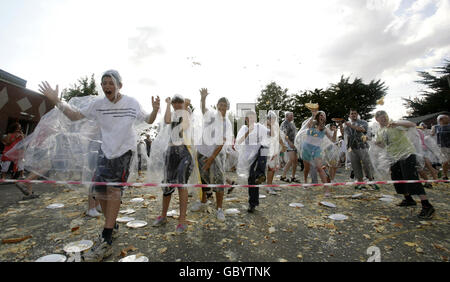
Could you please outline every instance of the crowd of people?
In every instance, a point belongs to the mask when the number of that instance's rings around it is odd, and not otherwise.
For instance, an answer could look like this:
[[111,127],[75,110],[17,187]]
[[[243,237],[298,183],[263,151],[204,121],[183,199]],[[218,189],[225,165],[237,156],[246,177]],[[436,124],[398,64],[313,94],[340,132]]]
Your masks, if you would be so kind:
[[[393,180],[419,180],[419,175],[427,180],[427,170],[433,179],[438,179],[438,172],[435,168],[436,163],[442,163],[443,179],[448,179],[448,161],[450,157],[450,132],[449,117],[444,115],[438,116],[437,123],[430,131],[422,124],[418,127],[410,121],[392,121],[384,110],[375,112],[376,125],[370,128],[367,121],[361,120],[356,109],[349,109],[349,120],[333,119],[333,123],[327,123],[327,115],[316,106],[310,107],[311,116],[303,122],[300,130],[294,125],[294,113],[286,112],[284,120],[280,125],[278,111],[270,111],[258,121],[256,111],[245,112],[245,122],[234,137],[233,124],[227,116],[231,104],[226,97],[219,98],[213,110],[206,107],[208,92],[205,88],[200,90],[201,114],[194,114],[189,100],[178,94],[165,99],[166,106],[156,138],[152,141],[148,134],[145,140],[139,141],[136,127],[138,123],[152,124],[156,121],[160,107],[160,97],[152,97],[152,112],[148,115],[136,99],[121,93],[122,79],[117,71],[111,70],[102,74],[101,85],[105,96],[92,100],[81,107],[76,107],[60,100],[58,86],[54,89],[45,81],[40,86],[40,91],[57,107],[52,111],[59,111],[72,122],[88,120],[97,126],[100,133],[99,142],[92,178],[92,182],[127,182],[136,160],[139,173],[147,169],[146,181],[153,183],[178,184],[236,184],[225,176],[227,171],[236,172],[238,183],[247,185],[273,184],[275,173],[281,169],[280,181],[291,183],[302,183],[297,177],[297,165],[303,166],[304,182],[334,183],[337,169],[343,166],[351,166],[353,177],[359,182],[389,176]],[[105,221],[102,232],[92,249],[83,256],[84,261],[100,261],[111,254],[111,248],[118,229],[116,221],[119,211],[124,187],[96,185],[90,187],[88,216],[104,215]],[[20,158],[11,157],[19,155],[7,152],[28,149],[19,146],[19,142],[38,137],[34,134],[25,138],[18,124],[13,124],[2,141],[5,146],[2,158],[2,178],[13,162],[15,172],[26,170],[33,172],[26,179],[35,179],[40,176],[45,176],[45,172],[27,168],[33,158],[43,157],[43,154],[20,154]],[[154,228],[167,224],[167,214],[172,195],[177,189],[179,196],[179,214],[176,232],[181,233],[187,229],[188,187],[162,186],[163,196],[161,214],[153,223]],[[397,193],[403,195],[404,199],[398,206],[417,205],[412,196],[417,194],[423,206],[418,218],[431,219],[435,211],[428,200],[423,185],[419,183],[394,184]],[[226,220],[223,208],[224,193],[231,193],[232,189],[214,187],[202,189],[200,198],[190,205],[190,212],[200,212],[206,208],[208,196],[215,192],[216,217],[220,221]],[[248,213],[254,213],[259,204],[259,187],[248,188]],[[17,187],[30,199],[37,197],[32,191],[32,185],[17,183]],[[324,186],[324,196],[329,197],[331,192],[329,186]],[[268,194],[277,194],[277,190],[268,186]],[[355,189],[363,189],[364,185],[357,185]],[[371,189],[379,189],[378,185],[371,185]],[[55,130],[46,134],[55,134]]]

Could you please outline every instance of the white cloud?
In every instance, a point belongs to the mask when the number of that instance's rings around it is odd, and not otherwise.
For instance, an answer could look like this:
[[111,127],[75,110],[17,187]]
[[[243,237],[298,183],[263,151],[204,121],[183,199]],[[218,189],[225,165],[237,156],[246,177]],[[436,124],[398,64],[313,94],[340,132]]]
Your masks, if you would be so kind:
[[[444,35],[450,30],[450,0],[437,0],[417,1],[405,8],[402,0],[282,1],[106,1],[68,0],[64,1],[45,0],[31,4],[30,13],[37,17],[21,16],[17,7],[13,10],[18,17],[0,17],[0,25],[12,27],[6,31],[0,31],[0,36],[7,36],[7,41],[2,40],[0,59],[3,68],[28,80],[30,88],[37,89],[37,84],[44,79],[66,88],[80,77],[95,73],[97,81],[104,70],[114,68],[120,71],[124,80],[124,93],[137,97],[149,111],[151,95],[169,96],[177,92],[192,98],[194,106],[199,106],[198,88],[207,87],[211,90],[210,105],[221,96],[229,97],[233,107],[238,102],[253,102],[265,84],[275,81],[292,93],[307,89],[327,87],[330,83],[337,82],[342,74],[362,77],[366,80],[382,78],[390,88],[387,100],[396,108],[397,117],[404,115],[406,109],[398,110],[401,106],[400,96],[417,95],[416,70],[429,68],[440,64],[443,58],[450,56],[450,37]],[[29,3],[22,0],[13,3]]]

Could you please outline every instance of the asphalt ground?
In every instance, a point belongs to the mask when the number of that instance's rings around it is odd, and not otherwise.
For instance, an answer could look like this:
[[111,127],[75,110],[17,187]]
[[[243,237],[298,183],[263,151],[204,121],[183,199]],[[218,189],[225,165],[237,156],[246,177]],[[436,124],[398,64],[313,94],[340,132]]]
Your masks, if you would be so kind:
[[[188,212],[189,227],[184,234],[175,234],[177,222],[176,217],[169,217],[168,223],[164,227],[155,228],[150,225],[161,212],[162,193],[160,187],[128,188],[123,195],[121,210],[131,208],[137,211],[129,216],[148,222],[147,226],[135,229],[128,228],[125,223],[120,223],[119,236],[113,243],[113,255],[104,261],[116,262],[125,255],[142,254],[154,262],[330,262],[363,262],[377,258],[384,262],[447,262],[450,254],[449,227],[449,184],[437,184],[426,191],[437,212],[431,220],[421,220],[416,216],[420,211],[420,200],[416,207],[399,207],[395,205],[403,199],[400,195],[396,195],[392,185],[381,185],[379,191],[369,189],[360,191],[351,186],[332,187],[332,198],[324,198],[323,187],[301,188],[284,188],[276,195],[267,194],[264,188],[260,188],[260,204],[254,214],[247,213],[248,188],[237,187],[224,201],[224,209],[239,209],[239,214],[227,215],[224,223],[217,221],[214,202],[203,212]],[[0,262],[30,262],[48,254],[65,254],[63,247],[72,242],[82,240],[95,240],[103,227],[103,217],[91,218],[84,215],[87,208],[87,189],[79,186],[35,185],[33,190],[41,196],[37,199],[23,201],[21,192],[12,185],[0,185],[0,240],[28,238],[18,243],[0,243]],[[340,169],[335,181],[349,181],[349,171]],[[174,192],[169,210],[178,210],[178,193]],[[347,219],[340,221],[328,218],[333,214],[345,214]],[[65,206],[59,209],[47,209],[48,204],[61,203]],[[189,200],[189,206],[193,204],[198,194],[196,188]],[[380,201],[382,194],[394,197],[391,202]],[[322,205],[320,201],[327,201],[337,205],[334,209]],[[145,198],[142,203],[133,203],[129,200],[139,197]],[[304,207],[290,207],[290,203],[302,203]],[[363,193],[360,198],[351,198],[356,193]],[[303,173],[298,171],[297,179],[303,179]],[[236,179],[235,173],[228,173],[228,177]],[[274,182],[281,184],[278,173]]]

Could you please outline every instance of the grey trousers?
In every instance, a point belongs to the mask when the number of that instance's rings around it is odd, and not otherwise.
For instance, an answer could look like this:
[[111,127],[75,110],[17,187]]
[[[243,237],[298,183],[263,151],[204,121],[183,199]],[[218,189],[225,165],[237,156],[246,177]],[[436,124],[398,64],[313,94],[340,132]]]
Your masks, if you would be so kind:
[[363,168],[365,174],[367,178],[372,179],[373,179],[373,170],[368,153],[368,149],[352,149],[350,153],[349,152],[351,163],[351,165],[355,175],[356,180],[362,180],[364,176],[363,173]]

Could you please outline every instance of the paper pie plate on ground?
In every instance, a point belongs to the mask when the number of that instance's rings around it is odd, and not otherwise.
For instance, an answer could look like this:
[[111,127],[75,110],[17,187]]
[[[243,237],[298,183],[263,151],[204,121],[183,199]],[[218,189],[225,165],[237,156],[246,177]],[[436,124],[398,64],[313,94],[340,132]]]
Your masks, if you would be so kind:
[[332,203],[325,201],[320,202],[321,205],[333,208],[336,208],[336,205]]
[[67,259],[67,257],[63,255],[59,254],[52,254],[50,255],[44,256],[37,259],[35,262],[65,262]]
[[362,193],[358,193],[353,195],[350,197],[355,198],[359,198],[364,195]]
[[239,201],[239,198],[233,197],[229,198],[226,198],[225,201],[231,201],[229,202],[235,201]]
[[234,208],[229,208],[231,209],[227,209],[223,212],[226,214],[231,214],[229,215],[235,214],[239,214],[240,212],[238,209]]
[[383,194],[383,195],[379,197],[381,198],[389,198],[394,199],[395,197],[391,195],[387,195]]
[[167,211],[167,216],[170,217],[179,216],[179,214],[177,210],[172,210],[168,212]]
[[131,228],[138,228],[143,227],[147,225],[147,222],[146,221],[138,220],[133,220],[135,221],[131,221],[127,223],[127,226]]
[[337,220],[344,220],[349,218],[345,215],[341,214],[333,214],[329,216],[330,219]]
[[291,207],[300,207],[298,208],[304,207],[304,205],[300,203],[292,203],[288,205]]
[[94,245],[93,241],[89,240],[80,240],[82,241],[78,241],[67,244],[69,245],[64,246],[63,250],[68,253],[79,253],[85,251],[89,249]]
[[142,198],[134,198],[129,201],[132,203],[140,203],[144,201],[144,199]]
[[122,214],[131,214],[137,212],[133,209],[125,209],[127,210],[123,210],[118,213]]
[[135,255],[131,255],[126,257],[125,257],[119,260],[119,262],[147,262],[149,261],[148,257],[144,256],[135,257],[137,256]]
[[392,202],[393,200],[393,198],[381,198],[378,200],[385,202]]
[[56,209],[64,207],[64,204],[60,203],[53,203],[55,204],[51,204],[46,207],[46,208],[51,209]]
[[259,199],[263,199],[266,198],[266,195],[259,195]]
[[121,218],[117,218],[116,221],[122,223],[126,223],[132,221],[133,221],[136,219],[132,217],[119,217]]

